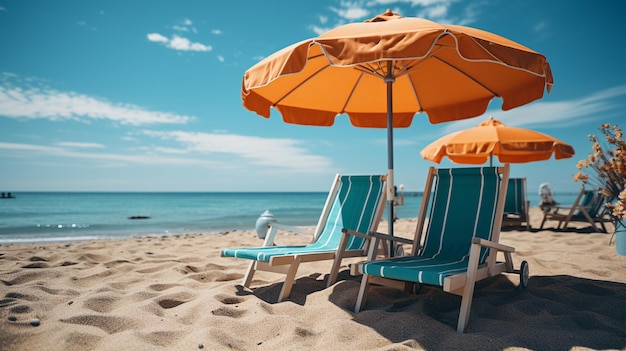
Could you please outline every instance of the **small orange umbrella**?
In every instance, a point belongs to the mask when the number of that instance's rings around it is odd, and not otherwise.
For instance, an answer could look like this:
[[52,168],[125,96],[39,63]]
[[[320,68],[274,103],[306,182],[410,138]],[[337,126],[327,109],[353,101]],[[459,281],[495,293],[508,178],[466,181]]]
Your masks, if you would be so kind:
[[460,164],[483,164],[489,159],[491,164],[494,155],[503,163],[524,163],[549,159],[554,153],[555,159],[571,158],[574,154],[574,149],[570,145],[548,135],[528,129],[507,126],[490,117],[488,120],[475,127],[449,134],[435,141],[424,148],[420,154],[424,159],[439,163],[445,155],[453,162]]

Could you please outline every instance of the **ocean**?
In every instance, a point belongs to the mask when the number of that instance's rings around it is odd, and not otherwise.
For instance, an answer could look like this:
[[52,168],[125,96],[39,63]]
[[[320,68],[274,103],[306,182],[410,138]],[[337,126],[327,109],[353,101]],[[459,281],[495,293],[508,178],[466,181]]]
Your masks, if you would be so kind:
[[[192,192],[184,193],[160,192],[13,192],[14,198],[0,200],[0,244],[17,243],[78,241],[98,239],[119,239],[137,236],[206,233],[217,233],[235,230],[253,230],[257,219],[265,210],[269,210],[281,224],[315,226],[327,196],[326,192]],[[417,218],[422,196],[405,196],[405,205],[397,206],[396,213],[399,218]],[[577,194],[559,194],[558,200],[563,204],[572,204]],[[539,197],[530,193],[531,207],[539,203]],[[382,218],[388,218],[386,212]]]

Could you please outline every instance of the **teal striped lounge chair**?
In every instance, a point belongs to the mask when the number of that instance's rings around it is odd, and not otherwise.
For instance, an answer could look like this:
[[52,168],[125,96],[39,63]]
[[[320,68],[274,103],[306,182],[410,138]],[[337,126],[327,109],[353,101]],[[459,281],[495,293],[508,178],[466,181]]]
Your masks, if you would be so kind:
[[[395,257],[376,260],[373,254],[379,240],[396,240],[383,233],[370,233],[372,243],[367,261],[353,265],[354,273],[363,274],[355,309],[357,313],[366,306],[368,289],[371,283],[398,282],[408,291],[417,284],[440,286],[445,292],[461,295],[462,299],[457,328],[457,332],[463,332],[468,324],[475,282],[505,272],[520,273],[520,285],[525,288],[528,278],[528,265],[523,261],[520,270],[514,270],[511,254],[515,249],[498,243],[509,171],[508,164],[502,167],[438,169],[430,167],[417,224],[412,251],[409,256]],[[495,259],[498,251],[504,252],[505,262],[500,262]],[[346,231],[345,235],[361,235],[354,232]]]
[[[331,286],[336,280],[342,259],[348,257],[367,257],[367,245],[369,241],[363,238],[355,237],[347,243],[346,249],[337,255],[338,247],[342,237],[342,229],[348,229],[366,233],[377,228],[382,216],[385,206],[386,194],[385,189],[386,175],[342,175],[338,174],[335,178],[316,228],[312,233],[308,233],[300,227],[289,226],[278,223],[270,223],[263,247],[226,248],[221,251],[221,257],[231,257],[252,260],[241,284],[245,287],[249,287],[255,272],[259,270],[281,273],[286,275],[281,291],[278,298],[278,302],[282,301],[288,297],[293,286],[296,273],[300,263],[325,260],[335,260],[328,278],[327,285]],[[312,234],[313,239],[310,244],[298,246],[276,246],[275,241],[277,233],[286,231],[305,234]]]
[[[556,229],[565,229],[570,222],[582,222],[589,223],[594,231],[607,233],[607,230],[604,224],[606,222],[612,222],[611,218],[607,214],[605,205],[607,201],[607,197],[599,190],[588,190],[583,186],[575,201],[571,207],[555,207],[551,212],[544,212],[544,216],[540,228],[543,229],[544,224],[548,221],[558,221]],[[600,223],[602,229],[598,228],[595,223]]]
[[530,203],[527,197],[527,192],[526,177],[522,178],[509,178],[505,203],[504,211],[503,226],[517,225],[521,225],[525,224],[527,230],[531,229],[530,228],[529,211]]

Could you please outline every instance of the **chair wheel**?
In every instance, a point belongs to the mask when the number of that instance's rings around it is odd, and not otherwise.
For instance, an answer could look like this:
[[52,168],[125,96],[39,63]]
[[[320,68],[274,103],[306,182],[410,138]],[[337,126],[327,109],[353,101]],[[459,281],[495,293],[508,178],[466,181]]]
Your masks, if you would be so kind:
[[519,284],[520,289],[524,289],[527,287],[529,278],[529,266],[527,261],[522,261],[521,263],[519,272],[520,276],[520,286]]
[[405,255],[403,245],[401,244],[396,244],[394,252],[394,257],[401,257]]

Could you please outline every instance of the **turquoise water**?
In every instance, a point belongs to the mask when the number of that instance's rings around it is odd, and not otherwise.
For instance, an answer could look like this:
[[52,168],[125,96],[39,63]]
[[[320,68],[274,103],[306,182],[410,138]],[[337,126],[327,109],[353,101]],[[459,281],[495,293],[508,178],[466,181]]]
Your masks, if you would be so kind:
[[[327,196],[324,192],[256,193],[110,193],[14,192],[15,199],[0,199],[0,243],[63,241],[120,238],[148,235],[166,235],[217,232],[254,229],[257,218],[268,208],[279,222],[287,224],[315,226]],[[417,218],[422,196],[406,196],[404,206],[398,206],[396,211],[399,218]],[[571,204],[577,194],[561,194],[558,199],[563,204]],[[539,197],[529,193],[532,207],[538,203]],[[150,217],[145,219],[128,219],[133,216]]]
[[[0,243],[34,242],[80,240],[148,235],[162,235],[200,233],[254,229],[257,218],[268,208],[280,222],[287,224],[315,226],[328,194],[323,192],[256,193],[98,193],[14,192],[15,198],[0,200]],[[397,212],[404,216],[416,216],[420,199],[413,197]],[[145,219],[128,219],[133,216],[150,217]]]

